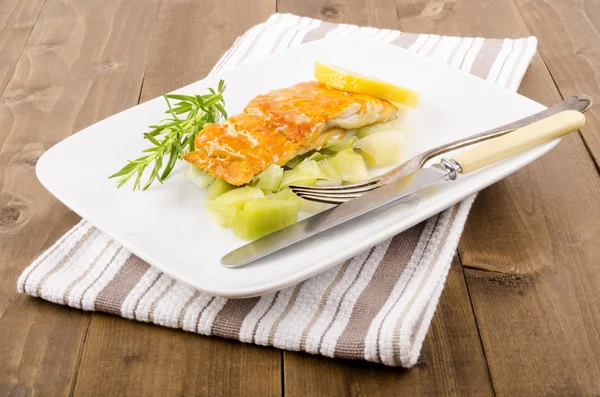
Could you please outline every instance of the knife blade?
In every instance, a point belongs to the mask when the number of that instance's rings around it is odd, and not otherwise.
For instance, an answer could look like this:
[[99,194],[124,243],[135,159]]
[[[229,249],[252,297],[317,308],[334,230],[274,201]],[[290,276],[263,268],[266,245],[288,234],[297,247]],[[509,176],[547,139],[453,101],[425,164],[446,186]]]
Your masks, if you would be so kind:
[[222,257],[221,264],[227,267],[236,267],[243,266],[272,253],[280,250],[300,241],[304,240],[376,209],[385,209],[391,207],[399,201],[408,196],[417,192],[422,189],[446,179],[456,179],[456,170],[453,165],[442,162],[419,170],[386,185],[340,205],[315,215],[258,239],[234,250]]

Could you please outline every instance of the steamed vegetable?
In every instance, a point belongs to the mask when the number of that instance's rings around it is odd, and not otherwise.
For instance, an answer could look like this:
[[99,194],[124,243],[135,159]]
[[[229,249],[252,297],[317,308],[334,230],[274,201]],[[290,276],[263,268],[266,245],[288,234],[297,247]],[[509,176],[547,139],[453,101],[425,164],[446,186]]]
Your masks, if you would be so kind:
[[245,203],[244,209],[238,212],[237,217],[231,226],[238,237],[249,240],[258,238],[295,223],[297,219],[300,207],[300,199],[294,195],[294,197],[286,197],[273,195],[262,198],[251,200]]
[[188,164],[184,176],[198,186],[202,188],[207,188],[210,184],[214,182],[216,178],[205,171],[191,164]]
[[283,177],[284,172],[283,168],[275,164],[273,164],[255,178],[257,180],[256,187],[274,192],[274,191],[278,191]]
[[210,199],[206,199],[203,203],[207,211],[215,223],[227,227],[231,227],[233,223],[237,218],[238,210],[236,206],[227,204],[220,203]]
[[280,189],[287,187],[292,184],[310,185],[314,185],[318,179],[328,179],[319,162],[310,159],[306,159],[293,169],[285,171],[282,179]]
[[215,201],[222,204],[231,205],[236,207],[239,209],[244,209],[245,203],[253,199],[260,198],[265,196],[263,192],[260,188],[248,186],[246,186],[227,191],[227,192],[217,197],[216,197]]
[[400,159],[403,140],[402,135],[395,131],[391,131],[387,132],[377,132],[367,136],[359,140],[354,144],[354,148],[361,150],[366,163],[371,167],[375,167],[388,165],[396,163]]
[[319,162],[319,164],[326,176],[321,179],[336,180],[340,180],[348,182],[358,182],[369,178],[369,174],[363,158],[352,149],[345,149],[337,154],[336,156],[328,158]]
[[214,199],[220,196],[230,190],[234,189],[235,187],[234,186],[229,184],[223,180],[217,178],[210,186],[208,190],[208,199]]

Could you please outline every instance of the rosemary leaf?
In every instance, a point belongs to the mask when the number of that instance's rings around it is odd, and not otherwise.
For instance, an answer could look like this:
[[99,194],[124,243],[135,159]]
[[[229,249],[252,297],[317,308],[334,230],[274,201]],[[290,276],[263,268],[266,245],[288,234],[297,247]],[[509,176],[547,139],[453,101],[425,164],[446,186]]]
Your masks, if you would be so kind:
[[[209,88],[209,94],[199,95],[163,94],[167,107],[166,114],[170,115],[158,123],[149,127],[149,131],[142,136],[154,145],[141,151],[147,154],[134,160],[129,160],[125,166],[115,173],[108,178],[119,178],[117,187],[121,187],[134,177],[133,190],[147,190],[156,179],[161,183],[167,178],[174,168],[177,161],[183,158],[185,154],[194,149],[194,140],[207,123],[216,123],[227,117],[224,108],[225,103],[222,94],[225,88],[224,81],[220,80],[217,90]],[[149,176],[142,185],[143,174],[149,166],[151,170]],[[167,160],[163,162],[164,156],[168,156]],[[179,101],[172,104],[170,100]]]

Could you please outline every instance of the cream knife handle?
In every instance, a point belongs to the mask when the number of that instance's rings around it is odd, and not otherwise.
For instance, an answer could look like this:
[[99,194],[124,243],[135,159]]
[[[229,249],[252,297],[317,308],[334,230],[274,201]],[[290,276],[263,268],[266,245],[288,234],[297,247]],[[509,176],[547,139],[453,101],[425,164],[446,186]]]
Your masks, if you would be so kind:
[[462,169],[461,173],[465,174],[474,171],[491,164],[540,145],[549,142],[580,129],[585,123],[585,116],[580,112],[573,110],[567,110],[548,117],[516,130],[503,136],[488,141],[453,156],[454,160],[459,163]]

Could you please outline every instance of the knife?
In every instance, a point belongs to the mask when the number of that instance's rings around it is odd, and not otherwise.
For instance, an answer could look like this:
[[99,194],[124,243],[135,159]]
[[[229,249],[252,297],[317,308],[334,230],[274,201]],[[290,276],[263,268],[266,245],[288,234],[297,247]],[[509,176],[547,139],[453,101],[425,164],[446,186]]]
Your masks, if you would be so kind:
[[406,176],[347,202],[272,233],[249,243],[226,254],[221,260],[222,265],[229,267],[237,267],[245,265],[348,221],[378,209],[385,209],[393,206],[403,199],[429,186],[448,180],[452,181],[456,179],[458,174],[466,174],[553,140],[580,129],[585,123],[585,115],[572,109],[553,115],[495,139],[480,144],[457,154],[450,158],[443,158],[432,166],[420,169]]

